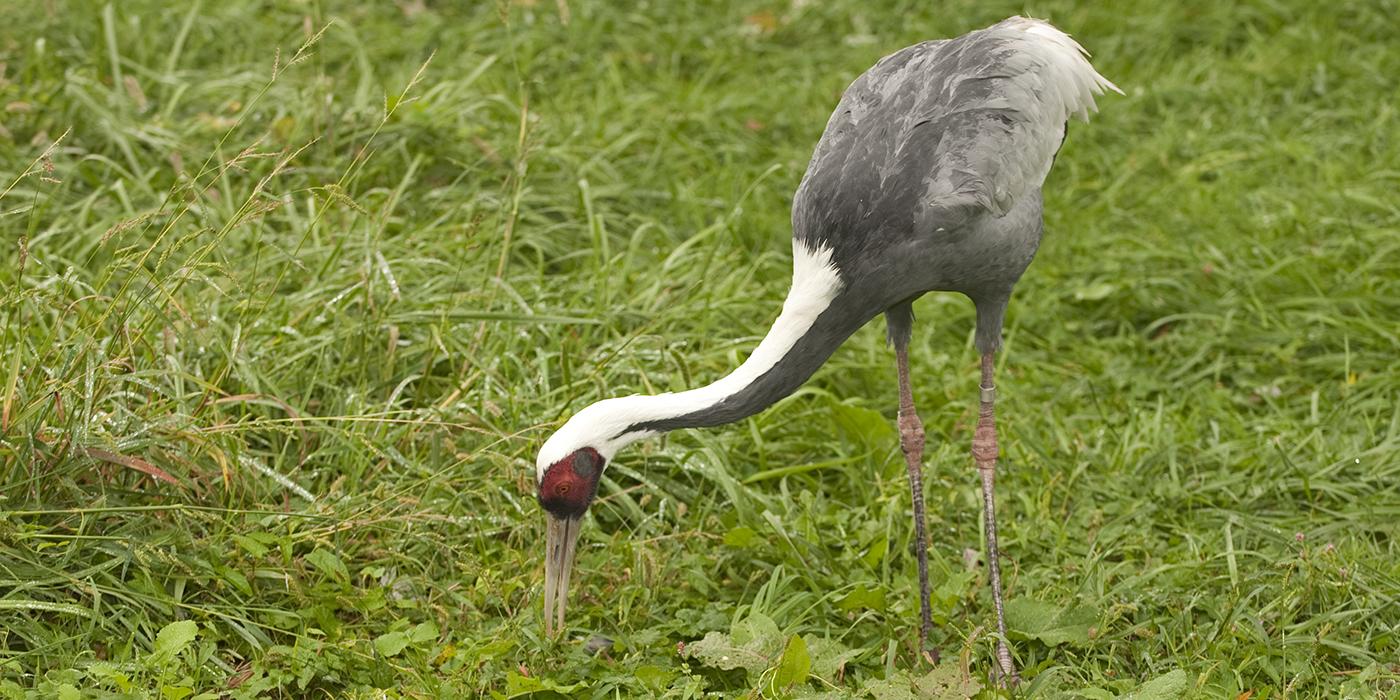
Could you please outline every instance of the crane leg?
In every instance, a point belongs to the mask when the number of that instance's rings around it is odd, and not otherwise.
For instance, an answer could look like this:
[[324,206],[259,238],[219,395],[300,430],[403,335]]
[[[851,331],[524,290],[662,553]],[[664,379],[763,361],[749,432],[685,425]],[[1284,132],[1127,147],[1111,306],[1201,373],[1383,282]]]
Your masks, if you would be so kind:
[[998,640],[996,654],[998,667],[993,674],[998,684],[1016,684],[1020,681],[1007,645],[995,519],[994,496],[995,469],[998,452],[994,412],[995,396],[993,352],[986,352],[981,355],[981,391],[978,423],[974,434],[972,453],[982,482],[983,511],[989,575],[997,621]]
[[[924,428],[915,410],[910,380],[906,342],[895,342],[900,400],[898,414],[898,424],[902,451],[906,460],[913,504],[915,532],[915,548],[918,565],[921,617],[919,633],[919,654],[923,654],[928,648],[928,638],[932,630],[928,568],[928,542],[925,517],[925,504],[922,481],[922,459],[925,442]],[[933,661],[938,661],[938,652],[933,648],[930,652]]]

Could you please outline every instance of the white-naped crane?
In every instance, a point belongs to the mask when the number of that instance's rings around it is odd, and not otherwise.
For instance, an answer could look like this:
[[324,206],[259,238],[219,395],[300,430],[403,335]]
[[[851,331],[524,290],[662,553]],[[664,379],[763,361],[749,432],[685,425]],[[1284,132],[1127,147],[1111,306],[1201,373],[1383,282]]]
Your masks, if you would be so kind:
[[998,451],[995,429],[993,367],[1010,293],[1037,250],[1043,229],[1041,187],[1064,139],[1069,116],[1087,119],[1096,95],[1118,88],[1095,71],[1079,43],[1045,21],[1014,17],[954,39],[924,42],[886,56],[847,87],[817,146],[793,201],[793,280],[780,314],[751,356],[730,374],[709,385],[684,392],[614,398],[594,403],[576,414],[546,441],[537,457],[538,499],[548,516],[544,615],[547,635],[563,629],[569,577],[582,518],[594,498],[603,468],[627,444],[675,429],[717,426],[752,416],[798,388],[859,328],[883,312],[896,360],[899,396],[898,429],[911,487],[921,603],[920,648],[924,648],[932,626],[921,466],[925,435],[913,402],[908,362],[915,299],[930,291],[961,292],[976,305],[975,345],[981,356],[980,410],[971,450],[981,479],[988,568],[999,633],[994,674],[1004,683],[1018,680],[1006,641],[994,512],[994,476]]

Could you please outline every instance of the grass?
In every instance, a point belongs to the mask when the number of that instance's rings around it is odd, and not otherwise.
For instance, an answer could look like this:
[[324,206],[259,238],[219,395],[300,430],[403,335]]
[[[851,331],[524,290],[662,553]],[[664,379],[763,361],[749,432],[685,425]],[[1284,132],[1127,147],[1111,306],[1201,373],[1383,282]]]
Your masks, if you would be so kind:
[[[1097,67],[1124,88],[1090,125],[1075,125],[1046,187],[1047,239],[1012,303],[1001,367],[1001,539],[1023,695],[1042,697],[1385,697],[1400,681],[1400,254],[1394,2],[1122,3],[826,2],[624,3],[202,2],[12,3],[0,38],[0,697],[371,697],[740,695],[988,696],[992,611],[981,564],[976,480],[968,454],[976,397],[971,304],[949,295],[921,299],[915,346],[916,394],[931,436],[926,475],[943,665],[927,674],[912,652],[917,606],[907,488],[895,438],[893,362],[878,322],[861,331],[800,392],[742,424],[640,444],[611,465],[584,534],[565,643],[541,637],[542,518],[533,498],[533,453],[567,414],[606,395],[693,387],[736,366],[774,318],[788,279],[789,200],[841,88],[878,57],[921,39],[959,34],[1017,12],[1052,18],[1095,51]],[[582,643],[597,634],[615,643],[595,656]]]

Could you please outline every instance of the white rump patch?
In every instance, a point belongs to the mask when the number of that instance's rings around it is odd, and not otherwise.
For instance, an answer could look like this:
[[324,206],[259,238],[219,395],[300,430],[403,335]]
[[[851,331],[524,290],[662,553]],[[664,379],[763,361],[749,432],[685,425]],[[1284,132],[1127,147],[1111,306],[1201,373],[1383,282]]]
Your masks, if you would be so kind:
[[[934,222],[943,210],[956,210],[971,203],[1001,217],[1044,182],[1064,139],[1067,122],[1072,115],[1087,120],[1090,111],[1096,111],[1095,95],[1118,88],[1094,70],[1081,46],[1066,34],[1043,21],[1013,16],[990,27],[937,45],[931,51],[966,51],[956,62],[960,72],[943,76],[953,86],[951,102],[940,104],[950,130],[935,148],[924,200]],[[1011,116],[1005,129],[986,124],[978,114],[985,110]],[[992,88],[961,91],[955,86],[965,81],[991,81]],[[938,53],[931,58],[946,71],[948,57]]]
[[1090,112],[1097,112],[1097,106],[1094,97],[1108,90],[1123,94],[1119,88],[1096,71],[1088,60],[1090,54],[1075,40],[1046,21],[1016,16],[1006,19],[994,27],[1015,30],[1031,36],[1035,40],[1026,42],[1025,50],[1043,63],[1046,86],[1052,89],[1041,97],[1048,102],[1056,103],[1063,111],[1062,119],[1067,120],[1072,114],[1087,122]]
[[547,468],[583,447],[593,447],[609,462],[618,450],[634,441],[655,434],[650,431],[619,434],[633,424],[678,417],[712,406],[743,389],[778,363],[808,330],[841,290],[842,284],[828,248],[809,249],[795,238],[793,244],[793,282],[780,315],[753,353],[732,373],[709,385],[688,391],[655,395],[635,395],[604,400],[590,405],[576,414],[546,441],[537,458],[537,479],[542,479]]

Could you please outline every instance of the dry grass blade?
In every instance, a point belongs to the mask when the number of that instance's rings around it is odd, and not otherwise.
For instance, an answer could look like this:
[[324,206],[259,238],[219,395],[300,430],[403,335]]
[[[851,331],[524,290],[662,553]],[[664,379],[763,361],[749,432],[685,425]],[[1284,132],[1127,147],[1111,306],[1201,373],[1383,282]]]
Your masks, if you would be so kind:
[[91,458],[128,468],[140,472],[160,481],[179,487],[184,488],[184,484],[168,472],[140,458],[120,454],[97,448],[83,448],[82,452]]

